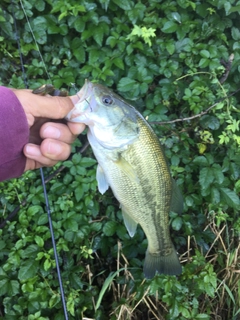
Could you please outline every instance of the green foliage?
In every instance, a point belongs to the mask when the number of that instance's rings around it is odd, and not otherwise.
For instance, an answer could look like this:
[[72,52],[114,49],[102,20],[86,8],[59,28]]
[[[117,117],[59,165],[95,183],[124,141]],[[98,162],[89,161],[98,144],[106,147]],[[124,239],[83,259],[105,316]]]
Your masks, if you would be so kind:
[[140,27],[136,25],[134,25],[134,27],[132,31],[128,37],[126,38],[130,40],[130,41],[134,39],[134,36],[138,36],[143,38],[144,42],[150,46],[152,45],[152,43],[150,39],[151,37],[155,37],[156,36],[155,33],[156,29],[150,28],[147,29],[146,27]]
[[[183,274],[179,278],[160,275],[151,280],[143,280],[142,266],[147,243],[140,227],[133,239],[128,236],[118,204],[110,190],[102,196],[98,192],[95,178],[96,162],[89,148],[83,156],[75,150],[87,139],[83,134],[73,146],[73,158],[64,162],[65,168],[51,178],[47,185],[57,246],[70,319],[92,318],[97,319],[232,319],[236,320],[240,312],[239,259],[240,218],[239,213],[240,176],[239,93],[227,98],[233,92],[239,88],[240,54],[239,3],[232,1],[189,1],[185,0],[143,1],[101,0],[97,1],[33,0],[23,1],[25,13],[18,1],[3,0],[0,9],[0,53],[1,59],[0,84],[20,88],[25,87],[16,40],[13,11],[15,15],[29,88],[35,88],[47,82],[75,93],[72,83],[80,88],[86,78],[100,82],[112,88],[137,107],[152,125],[165,149],[172,173],[184,195],[184,211],[182,215],[170,212],[171,234],[184,266]],[[63,316],[54,258],[39,171],[25,173],[21,178],[1,183],[0,205],[1,223],[20,204],[20,211],[0,231],[0,319],[23,319],[62,320]],[[226,71],[222,60],[228,61],[233,53],[234,58],[230,72],[225,82],[220,81]],[[45,176],[52,174],[52,169],[45,169]]]

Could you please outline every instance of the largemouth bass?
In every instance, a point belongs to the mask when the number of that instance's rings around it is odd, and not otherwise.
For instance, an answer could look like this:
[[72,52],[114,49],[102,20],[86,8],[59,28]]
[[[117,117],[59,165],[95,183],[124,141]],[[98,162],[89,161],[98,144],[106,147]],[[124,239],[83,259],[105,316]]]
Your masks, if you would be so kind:
[[164,153],[157,137],[148,123],[138,111],[109,89],[99,84],[92,83],[87,80],[80,92],[80,98],[66,118],[68,121],[85,123],[89,128],[88,133],[88,139],[98,163],[96,176],[99,191],[103,194],[110,186],[121,207],[124,221],[130,236],[134,236],[138,223],[142,228],[148,240],[148,245],[144,265],[144,273],[146,278],[151,278],[157,273],[162,274],[177,275],[181,273],[181,266],[177,254],[170,238],[169,225],[169,211],[181,212],[182,200],[180,193],[171,176]]

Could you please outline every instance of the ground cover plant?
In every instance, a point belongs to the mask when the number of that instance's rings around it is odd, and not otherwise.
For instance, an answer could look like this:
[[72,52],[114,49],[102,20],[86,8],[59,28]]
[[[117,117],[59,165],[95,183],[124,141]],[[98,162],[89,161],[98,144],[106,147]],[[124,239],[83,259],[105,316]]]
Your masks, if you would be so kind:
[[[152,280],[143,279],[142,268],[147,242],[140,227],[132,239],[128,236],[117,201],[109,190],[103,197],[98,191],[95,178],[96,162],[90,148],[82,148],[86,141],[86,134],[81,135],[73,147],[73,157],[51,169],[45,169],[46,181],[66,297],[69,319],[145,319],[192,319],[237,320],[240,316],[240,220],[239,216],[240,168],[239,102],[240,94],[240,58],[239,1],[218,1],[158,0],[142,1],[105,0],[93,1],[37,0],[21,1],[2,0],[0,8],[0,54],[1,58],[0,85],[25,88],[24,77],[31,89],[46,83],[53,83],[55,87],[68,89],[71,94],[76,93],[72,83],[78,88],[82,86],[85,78],[105,84],[131,102],[151,123],[165,149],[172,173],[184,196],[184,211],[182,215],[170,214],[170,225],[172,237],[183,265],[183,273],[179,277],[158,275]],[[60,297],[57,276],[39,171],[28,172],[18,179],[0,183],[0,319],[9,320],[20,319],[59,320],[64,319]],[[23,74],[17,42],[19,37],[25,72]]]

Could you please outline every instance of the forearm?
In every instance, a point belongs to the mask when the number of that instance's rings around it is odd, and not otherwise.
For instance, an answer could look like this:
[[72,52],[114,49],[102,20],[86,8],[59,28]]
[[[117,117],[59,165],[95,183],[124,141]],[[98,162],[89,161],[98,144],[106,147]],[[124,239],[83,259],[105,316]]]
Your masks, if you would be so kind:
[[0,181],[20,176],[24,171],[26,159],[22,151],[25,144],[28,143],[29,137],[29,128],[26,117],[25,113],[19,101],[15,95],[10,89],[0,86]]

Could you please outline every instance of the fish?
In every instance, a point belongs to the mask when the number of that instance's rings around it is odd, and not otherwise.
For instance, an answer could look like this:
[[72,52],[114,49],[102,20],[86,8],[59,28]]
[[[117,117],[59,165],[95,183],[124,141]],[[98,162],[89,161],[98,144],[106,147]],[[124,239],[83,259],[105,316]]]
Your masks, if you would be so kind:
[[183,205],[182,196],[175,182],[171,176],[169,166],[162,147],[157,136],[147,121],[135,108],[110,89],[102,85],[86,80],[79,93],[79,100],[66,117],[66,121],[85,123],[88,127],[87,137],[98,163],[96,173],[99,193],[104,194],[109,187],[120,204],[124,222],[130,237],[134,237],[138,223],[145,233],[148,243],[143,267],[144,277],[153,278],[156,274],[179,275],[183,271],[178,256],[171,239],[169,225],[169,215],[170,211],[181,213]]

